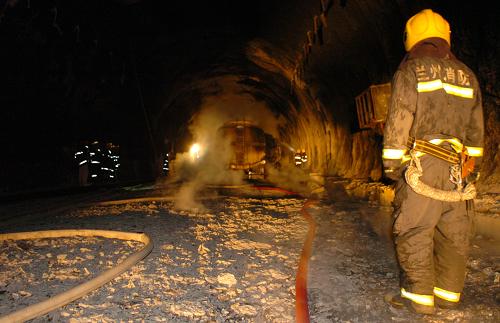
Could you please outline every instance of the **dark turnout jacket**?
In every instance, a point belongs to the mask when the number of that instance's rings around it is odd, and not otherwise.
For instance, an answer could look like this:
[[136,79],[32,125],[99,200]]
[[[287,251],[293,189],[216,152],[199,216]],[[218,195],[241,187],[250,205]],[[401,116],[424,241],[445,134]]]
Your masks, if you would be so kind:
[[409,136],[422,140],[458,138],[466,147],[480,148],[482,152],[484,130],[482,104],[480,89],[476,76],[467,66],[453,56],[446,41],[438,38],[432,38],[420,42],[404,59],[394,76],[392,84],[392,96],[384,131],[384,149],[406,150],[407,141]]
[[[407,142],[410,136],[420,140],[431,141],[430,145],[443,145],[439,149],[450,150],[449,141],[458,146],[456,138],[478,157],[482,151],[484,127],[480,89],[474,73],[465,65],[454,57],[445,41],[437,38],[422,40],[408,54],[399,67],[393,79],[391,105],[389,109],[384,132],[384,165],[388,174],[392,163],[400,163],[401,153],[408,149]],[[445,202],[418,194],[401,178],[396,186],[394,204],[394,221],[393,232],[399,264],[402,270],[401,281],[402,295],[416,304],[434,306],[434,299],[445,305],[457,303],[463,290],[471,224],[472,218],[467,215],[465,202]],[[420,180],[431,187],[445,191],[453,191],[456,186],[450,179],[450,162],[438,158],[429,153],[420,159],[423,172]],[[447,141],[433,139],[449,139]]]

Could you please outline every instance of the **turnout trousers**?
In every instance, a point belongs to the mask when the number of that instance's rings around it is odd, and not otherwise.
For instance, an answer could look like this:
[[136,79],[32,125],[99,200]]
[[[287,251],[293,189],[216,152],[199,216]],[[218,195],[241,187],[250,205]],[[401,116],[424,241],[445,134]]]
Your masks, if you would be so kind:
[[[393,232],[397,256],[401,271],[401,278],[402,296],[422,305],[434,306],[434,299],[440,302],[456,304],[459,300],[464,284],[470,236],[472,236],[472,217],[467,213],[466,202],[444,202],[425,197],[414,192],[402,178],[397,184],[394,203],[393,226]],[[443,190],[453,190],[455,186],[449,179],[451,164],[430,155],[424,155],[421,159],[423,174],[421,180],[428,185]]]

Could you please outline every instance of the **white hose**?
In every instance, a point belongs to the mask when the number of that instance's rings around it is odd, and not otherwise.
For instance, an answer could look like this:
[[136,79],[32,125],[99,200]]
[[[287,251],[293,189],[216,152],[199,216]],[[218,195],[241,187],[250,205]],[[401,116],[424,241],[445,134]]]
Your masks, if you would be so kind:
[[[151,202],[168,202],[175,201],[179,199],[178,197],[168,196],[155,196],[153,197],[132,198],[130,199],[116,200],[106,201],[94,203],[93,205],[102,206],[106,206],[119,205],[136,203]],[[215,198],[213,197],[200,197],[196,199],[199,200],[211,200]]]
[[111,239],[130,240],[138,241],[143,243],[144,247],[132,254],[122,262],[116,266],[103,272],[92,279],[86,282],[54,296],[44,301],[29,306],[4,316],[0,317],[0,323],[13,322],[23,322],[27,320],[35,318],[67,304],[87,294],[108,282],[122,273],[147,256],[153,248],[153,244],[149,236],[143,233],[133,233],[116,231],[100,230],[83,230],[70,229],[66,230],[57,230],[25,232],[0,234],[0,241],[7,240],[26,240],[48,238],[52,238],[73,237],[77,236],[86,237],[93,237],[97,236]]
[[168,197],[150,197],[136,198],[119,200],[115,200],[100,202],[95,203],[92,205],[105,206],[118,205],[127,204],[138,203],[147,202],[168,201],[174,201],[177,199],[174,197],[166,196]]

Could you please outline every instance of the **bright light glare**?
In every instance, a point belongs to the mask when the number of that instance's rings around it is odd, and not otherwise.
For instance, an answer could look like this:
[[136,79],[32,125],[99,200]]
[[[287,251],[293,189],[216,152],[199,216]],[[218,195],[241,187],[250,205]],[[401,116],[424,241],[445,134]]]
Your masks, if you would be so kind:
[[201,148],[199,144],[196,143],[192,145],[190,149],[190,154],[193,159],[198,159]]

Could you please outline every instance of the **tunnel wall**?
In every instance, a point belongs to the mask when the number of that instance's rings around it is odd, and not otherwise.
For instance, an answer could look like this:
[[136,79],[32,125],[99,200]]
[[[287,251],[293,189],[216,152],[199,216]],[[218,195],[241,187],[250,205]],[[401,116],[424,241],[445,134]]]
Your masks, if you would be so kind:
[[[202,46],[195,45],[199,40],[176,44],[204,54],[204,66],[200,66],[196,56],[188,56],[170,61],[162,69],[167,75],[169,85],[160,90],[166,93],[162,105],[170,107],[150,111],[156,121],[159,146],[165,131],[169,132],[170,140],[176,140],[180,127],[179,122],[169,123],[169,127],[162,125],[167,110],[179,117],[184,124],[202,103],[207,87],[201,80],[208,84],[212,77],[230,75],[257,80],[249,89],[258,100],[263,99],[275,113],[282,115],[286,121],[279,129],[279,139],[297,149],[305,149],[310,159],[308,172],[327,176],[379,180],[382,173],[380,153],[382,138],[371,131],[358,129],[353,98],[371,85],[389,82],[404,54],[401,36],[406,19],[425,7],[435,8],[449,19],[454,29],[453,51],[477,72],[485,93],[484,100],[486,120],[486,153],[482,180],[490,190],[499,174],[497,150],[498,135],[498,90],[494,57],[498,47],[498,36],[492,34],[495,19],[485,19],[482,25],[471,18],[461,18],[461,12],[452,5],[439,4],[432,1],[413,2],[397,1],[353,1],[334,2],[327,16],[328,27],[323,29],[323,44],[315,43],[299,78],[293,73],[303,54],[303,46],[307,41],[307,32],[313,30],[313,17],[320,13],[317,2],[269,2],[261,18],[261,34],[250,40],[234,39],[237,35],[225,34],[202,40]],[[488,35],[477,40],[474,35]],[[244,52],[240,54],[240,47],[244,47]],[[480,50],[489,46],[489,51]]]
[[[354,97],[370,85],[389,82],[404,54],[401,36],[405,21],[415,13],[425,8],[432,8],[445,16],[452,26],[452,51],[476,72],[482,89],[486,131],[485,136],[485,153],[479,187],[483,191],[497,191],[500,178],[499,131],[499,108],[498,61],[499,35],[495,33],[497,17],[480,4],[468,3],[463,7],[436,1],[409,2],[405,1],[346,1],[342,3],[335,2],[327,17],[329,25],[323,31],[324,44],[313,46],[300,80],[295,80],[293,76],[294,64],[301,58],[303,46],[307,41],[306,32],[313,30],[312,17],[319,14],[318,7],[311,3],[303,3],[299,6],[290,3],[282,5],[279,12],[268,23],[266,39],[271,43],[279,43],[281,48],[286,49],[286,57],[280,57],[272,48],[267,55],[280,64],[282,73],[293,82],[301,105],[292,113],[299,120],[293,130],[287,131],[298,147],[304,146],[312,159],[311,172],[320,172],[326,175],[352,178],[381,179],[381,138],[374,133],[355,129]],[[463,15],[464,11],[472,14]]]
[[[398,4],[385,1],[373,1],[369,2],[349,1],[342,4],[334,2],[326,17],[327,26],[322,29],[323,43],[319,44],[317,38],[305,63],[304,59],[303,46],[308,42],[307,32],[314,31],[313,16],[319,16],[321,9],[312,2],[304,2],[299,5],[288,3],[280,4],[280,10],[265,25],[264,37],[268,44],[261,46],[260,50],[268,52],[260,58],[268,57],[270,61],[259,65],[265,68],[269,65],[280,65],[277,69],[289,80],[299,101],[299,107],[294,108],[292,114],[297,120],[296,127],[284,131],[297,149],[305,149],[311,159],[310,172],[330,176],[379,180],[381,176],[380,137],[370,131],[357,129],[357,123],[353,98],[372,84],[388,82],[402,57],[400,39],[392,30],[402,22],[394,18],[400,15]],[[300,78],[293,75],[298,62],[302,71]],[[279,44],[280,52],[271,44]]]
[[58,2],[61,35],[51,23],[53,16],[52,3],[41,3],[28,9],[25,2],[10,1],[11,7],[4,9],[2,22],[2,107],[4,157],[0,162],[1,191],[76,183],[76,168],[69,152],[81,140],[109,140],[120,144],[124,155],[123,170],[130,180],[151,179],[161,160],[161,155],[171,144],[176,149],[189,139],[188,123],[207,95],[213,95],[210,80],[225,75],[240,78],[246,90],[286,121],[279,127],[278,138],[298,149],[305,149],[310,158],[309,173],[376,180],[380,177],[380,137],[371,132],[358,130],[353,99],[370,85],[389,82],[403,55],[402,32],[405,20],[423,8],[431,7],[445,16],[452,26],[452,51],[477,73],[483,94],[486,129],[485,155],[480,183],[483,190],[497,191],[500,180],[500,134],[499,54],[498,14],[484,1],[457,4],[443,1],[363,0],[331,1],[332,5],[326,16],[327,25],[323,29],[323,44],[315,42],[299,78],[294,73],[308,39],[307,32],[313,31],[313,17],[320,15],[319,1],[269,1],[256,1],[241,10],[236,3],[208,2],[194,11],[191,2],[139,1],[130,6],[123,6],[114,1]]
[[276,73],[287,79],[291,87],[291,94],[288,102],[289,107],[286,111],[288,122],[281,128],[279,140],[287,142],[296,149],[304,149],[310,158],[309,169],[310,173],[326,176],[334,176],[350,178],[362,178],[376,180],[380,179],[381,174],[380,153],[380,138],[370,131],[354,131],[351,125],[355,117],[352,106],[337,106],[324,104],[319,97],[315,96],[316,91],[304,82],[291,82],[293,73],[290,57],[285,52],[281,53],[269,44],[254,41],[248,49],[247,54],[252,61],[263,68],[272,69]]
[[353,132],[349,125],[336,120],[336,116],[331,112],[335,109],[328,109],[317,99],[313,99],[308,91],[299,89],[302,107],[295,117],[299,120],[297,127],[292,133],[292,146],[299,148],[304,148],[311,159],[310,172],[320,174],[324,176],[336,176],[348,178],[363,178],[375,180],[379,180],[381,175],[380,154],[380,140],[372,131],[363,131]]

